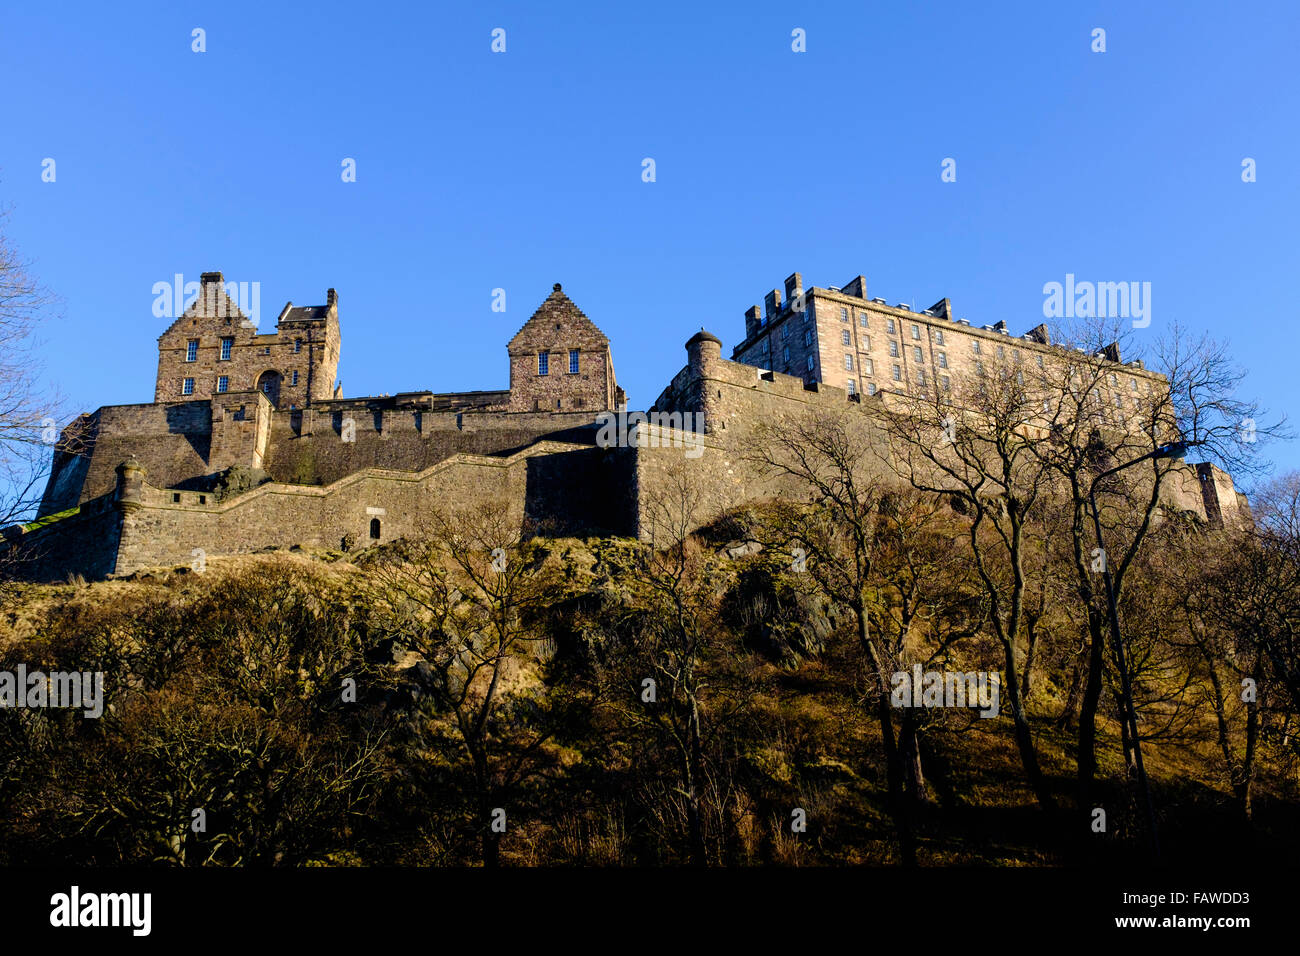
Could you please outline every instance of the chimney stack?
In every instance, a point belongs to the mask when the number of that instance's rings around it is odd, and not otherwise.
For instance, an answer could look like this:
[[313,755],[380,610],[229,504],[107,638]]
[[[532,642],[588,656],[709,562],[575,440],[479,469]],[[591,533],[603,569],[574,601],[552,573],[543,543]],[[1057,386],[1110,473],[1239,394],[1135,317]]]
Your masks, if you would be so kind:
[[780,314],[781,308],[781,291],[778,289],[774,289],[766,295],[764,301],[766,317],[770,320]]
[[803,293],[802,278],[800,273],[796,272],[786,278],[784,283],[787,303],[792,303]]

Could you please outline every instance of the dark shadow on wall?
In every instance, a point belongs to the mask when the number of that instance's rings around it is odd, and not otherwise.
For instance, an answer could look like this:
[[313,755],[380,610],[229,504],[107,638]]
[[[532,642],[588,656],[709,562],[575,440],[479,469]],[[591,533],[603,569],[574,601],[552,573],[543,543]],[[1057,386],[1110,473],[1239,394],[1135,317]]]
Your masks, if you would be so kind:
[[613,459],[617,450],[594,449],[535,456],[526,461],[525,514],[542,536],[628,535],[634,533],[634,526],[628,519],[628,504],[631,487],[624,482],[616,481],[617,471]]
[[[196,453],[207,463],[209,459],[211,443],[211,421],[207,403],[189,403],[166,406],[166,419],[169,433],[183,435]],[[196,414],[195,404],[201,406]]]

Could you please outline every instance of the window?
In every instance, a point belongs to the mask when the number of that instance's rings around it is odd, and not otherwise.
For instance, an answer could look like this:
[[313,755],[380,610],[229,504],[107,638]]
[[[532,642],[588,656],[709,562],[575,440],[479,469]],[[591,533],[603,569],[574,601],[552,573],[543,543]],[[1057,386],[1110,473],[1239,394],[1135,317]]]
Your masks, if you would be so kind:
[[806,361],[806,366],[809,371],[814,370],[814,359],[812,355],[808,355]]
[[291,380],[290,384],[294,386],[298,385],[299,379],[299,370],[293,370],[291,374]]
[[871,343],[869,335],[860,335],[859,339],[860,345],[860,349],[865,350],[871,350]]
[[911,324],[911,336],[913,340],[920,340],[921,336],[919,326],[916,324]]
[[1022,355],[1019,349],[1013,349],[1013,357],[1015,362],[1018,363],[1022,362]]
[[853,370],[853,356],[850,354],[844,354],[844,366],[846,370]]
[[270,346],[265,346],[262,351],[262,354],[267,355],[271,355],[271,350]]
[[864,312],[859,315],[859,323],[861,327],[865,328],[869,327],[868,314]]
[[810,328],[804,332],[804,345],[809,347],[812,343],[812,332]]
[[950,389],[950,378],[947,376],[940,376],[940,382],[942,390],[946,391]]
[[940,368],[947,368],[948,366],[945,352],[939,352],[937,355],[937,363]]
[[569,370],[570,374],[577,374],[579,371],[579,355],[580,353],[578,349],[571,349],[569,352]]
[[173,493],[172,499],[173,503],[181,503],[181,497],[180,493]]
[[917,371],[917,384],[923,387],[927,384],[925,371],[921,369]]
[[379,518],[372,518],[369,527],[369,537],[373,540],[379,540],[381,535],[381,523]]
[[892,377],[894,381],[902,381],[901,366],[896,364],[892,366]]
[[197,358],[197,352],[200,340],[194,339],[189,340],[187,345],[186,362],[195,362]]
[[783,358],[784,362],[788,364],[790,360],[790,351],[788,345],[783,348]]
[[1037,365],[1041,368],[1044,367],[1044,357],[1040,354],[1036,356]]
[[814,317],[815,311],[814,303],[808,302],[803,313],[803,318],[805,323],[809,322]]
[[548,375],[549,353],[545,352],[538,352],[538,373],[540,376],[544,376]]
[[896,330],[895,327],[895,322],[893,318],[888,318],[886,324],[886,331],[890,334],[894,334]]
[[217,393],[224,393],[228,391],[228,376],[220,376],[217,381]]
[[294,339],[293,352],[297,353],[301,352],[301,347],[302,343],[301,339]]
[[942,330],[934,330],[934,340],[936,344],[940,345],[944,345],[944,338]]
[[1017,370],[1016,375],[1016,380],[1018,384],[1023,385],[1024,383],[1024,376],[1022,370]]
[[920,346],[913,346],[913,360],[919,363],[924,361],[923,352]]
[[971,343],[972,345],[972,350],[974,354],[981,354],[981,342],[977,339],[973,339]]
[[870,358],[861,358],[860,363],[861,370],[865,375],[870,375],[874,374],[873,363]]
[[228,362],[231,358],[231,354],[234,341],[232,337],[225,337],[221,339],[220,354],[220,360]]
[[856,394],[856,384],[854,379],[850,378],[847,381],[847,390],[848,394],[852,396]]
[[873,383],[867,383],[866,390],[868,395],[874,395],[876,391],[876,385]]
[[1116,386],[1118,382],[1117,377],[1113,372],[1108,375],[1108,379],[1111,386]]
[[974,363],[977,374],[984,375],[984,367],[981,361],[977,361]]
[[1005,351],[1003,345],[997,345],[997,357],[999,361],[1005,361]]
[[184,378],[182,386],[182,395],[191,395],[194,391],[194,378]]
[[1138,385],[1136,379],[1130,378],[1130,390],[1134,391],[1138,391]]
[[1122,396],[1118,393],[1114,393],[1113,397],[1114,401],[1114,404],[1117,409],[1122,409],[1123,406],[1122,401]]
[[783,325],[781,329],[781,340],[785,342],[788,338],[788,326]]
[[889,345],[889,353],[890,357],[899,357],[899,350],[897,342],[893,340],[890,340]]
[[848,322],[849,320],[848,308],[840,307],[840,318],[842,322]]
[[842,345],[851,345],[851,332],[847,329],[842,329]]

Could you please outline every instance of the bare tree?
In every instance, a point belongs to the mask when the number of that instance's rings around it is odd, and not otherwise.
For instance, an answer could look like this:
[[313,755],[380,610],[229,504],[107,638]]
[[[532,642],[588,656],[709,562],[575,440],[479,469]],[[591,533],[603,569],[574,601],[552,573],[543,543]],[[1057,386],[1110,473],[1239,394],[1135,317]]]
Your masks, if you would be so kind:
[[530,703],[507,690],[528,646],[537,637],[527,626],[526,615],[545,606],[554,583],[554,565],[509,509],[494,502],[459,508],[430,506],[421,522],[421,531],[394,548],[373,567],[371,598],[378,628],[421,656],[429,667],[430,717],[448,713],[472,780],[475,825],[479,833],[482,862],[488,867],[499,864],[502,802],[533,770],[532,762],[550,735],[545,730],[534,732],[525,718]]
[[[916,610],[913,591],[905,586],[900,607],[897,645],[891,647],[885,635],[874,630],[871,623],[875,596],[873,570],[882,522],[881,505],[887,491],[867,435],[867,421],[859,412],[823,410],[785,421],[760,425],[746,444],[743,455],[772,481],[793,485],[798,491],[772,508],[765,528],[755,530],[771,544],[801,558],[807,573],[823,593],[850,610],[856,623],[858,646],[869,668],[869,692],[879,724],[886,766],[889,803],[905,865],[916,863],[916,844],[905,795],[909,790],[917,800],[922,796],[924,779],[915,745],[915,727],[909,724],[905,732],[911,752],[906,755],[896,732],[890,696],[892,674],[898,670],[897,656]],[[801,492],[807,505],[793,499]],[[911,787],[905,782],[910,770]]]
[[1006,690],[1016,742],[1030,786],[1043,809],[1054,810],[1054,801],[1040,768],[1036,748],[1021,693],[1020,665],[1029,585],[1032,523],[1050,488],[1049,469],[1035,449],[1047,436],[1042,420],[1042,397],[1017,363],[999,362],[987,371],[957,379],[953,388],[920,389],[913,395],[889,394],[880,421],[891,441],[884,464],[898,472],[917,490],[945,498],[966,515],[965,537],[977,576],[988,602],[988,625],[1001,650]]

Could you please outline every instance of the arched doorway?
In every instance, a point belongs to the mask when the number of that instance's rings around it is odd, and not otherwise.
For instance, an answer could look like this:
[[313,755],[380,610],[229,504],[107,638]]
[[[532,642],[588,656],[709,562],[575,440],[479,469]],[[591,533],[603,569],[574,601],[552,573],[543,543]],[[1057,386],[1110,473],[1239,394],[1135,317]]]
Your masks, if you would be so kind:
[[274,407],[278,407],[281,379],[281,374],[271,369],[262,373],[257,382],[256,388],[263,393]]
[[370,528],[369,535],[371,540],[379,540],[381,536],[381,524],[379,518],[372,518],[370,522]]

